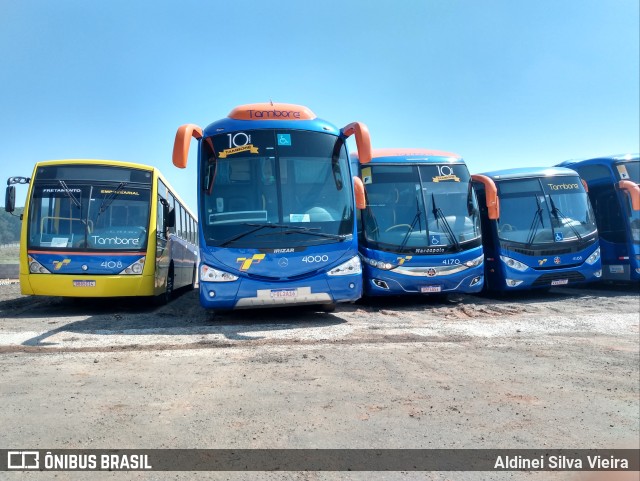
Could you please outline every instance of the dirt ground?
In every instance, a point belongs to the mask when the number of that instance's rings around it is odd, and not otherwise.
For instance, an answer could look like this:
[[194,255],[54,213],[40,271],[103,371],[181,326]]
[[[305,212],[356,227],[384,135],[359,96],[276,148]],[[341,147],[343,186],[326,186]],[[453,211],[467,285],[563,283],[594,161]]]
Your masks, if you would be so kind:
[[[213,318],[200,308],[195,291],[184,293],[164,307],[154,308],[138,300],[79,301],[21,296],[15,282],[0,284],[0,442],[5,449],[282,448],[534,448],[539,449],[638,448],[640,428],[639,318],[640,300],[637,286],[599,286],[580,289],[555,289],[547,293],[527,293],[501,298],[466,296],[389,299],[340,306],[333,314],[299,308],[241,311]],[[582,473],[531,472],[251,473],[57,473],[0,473],[1,479],[311,479],[395,479],[476,480],[491,479],[586,480]]]

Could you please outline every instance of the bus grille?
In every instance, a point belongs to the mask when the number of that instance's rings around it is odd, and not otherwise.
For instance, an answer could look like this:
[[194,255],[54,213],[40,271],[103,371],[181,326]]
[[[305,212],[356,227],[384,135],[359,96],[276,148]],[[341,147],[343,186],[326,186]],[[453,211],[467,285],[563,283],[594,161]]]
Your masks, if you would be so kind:
[[551,273],[547,273],[540,276],[533,282],[532,286],[535,287],[550,286],[552,281],[557,280],[564,279],[568,279],[569,284],[578,282],[582,282],[586,279],[583,274],[574,270],[573,272]]
[[541,251],[536,251],[529,249],[516,248],[512,248],[511,250],[518,253],[530,256],[546,256],[567,254],[572,252],[572,249],[568,248],[558,249],[545,250]]

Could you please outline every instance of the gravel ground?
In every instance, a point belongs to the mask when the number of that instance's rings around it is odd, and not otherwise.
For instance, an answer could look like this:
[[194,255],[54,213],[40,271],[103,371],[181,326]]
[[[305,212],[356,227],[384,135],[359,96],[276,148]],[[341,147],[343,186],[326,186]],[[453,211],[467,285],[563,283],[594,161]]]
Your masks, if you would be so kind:
[[[18,284],[0,285],[1,447],[46,448],[472,448],[535,448],[539,449],[639,447],[639,318],[640,306],[637,286],[602,286],[585,289],[563,289],[498,298],[470,296],[390,299],[340,306],[333,314],[317,313],[310,309],[240,311],[213,319],[198,306],[196,293],[188,291],[163,308],[153,308],[138,300],[80,301],[20,296]],[[526,472],[482,473],[320,473],[157,473],[0,473],[0,478],[75,479],[367,479],[500,480],[504,479],[571,480],[588,479],[584,473]]]

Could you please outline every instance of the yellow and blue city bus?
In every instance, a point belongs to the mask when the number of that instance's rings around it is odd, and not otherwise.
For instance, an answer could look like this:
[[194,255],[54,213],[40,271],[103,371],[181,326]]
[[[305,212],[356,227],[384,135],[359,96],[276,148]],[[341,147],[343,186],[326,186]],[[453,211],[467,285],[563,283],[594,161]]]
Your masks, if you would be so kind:
[[153,296],[157,301],[167,302],[175,289],[195,284],[197,262],[197,220],[156,168],[128,162],[101,160],[57,160],[36,163],[31,178],[9,177],[6,198],[6,211],[13,212],[15,205],[15,184],[29,184],[23,217],[20,248],[20,277],[21,293],[28,295],[88,297]]
[[266,103],[243,105],[232,110],[228,117],[214,122],[204,129],[192,124],[183,125],[177,131],[173,156],[174,164],[182,169],[186,166],[191,137],[198,139],[198,192],[200,259],[200,300],[203,307],[218,311],[297,304],[318,305],[321,310],[331,311],[336,303],[355,301],[362,295],[361,265],[357,249],[355,209],[364,203],[364,191],[360,180],[351,174],[345,139],[353,134],[364,161],[370,153],[370,142],[367,127],[355,122],[340,129],[319,118],[308,108],[294,104]]
[[[371,296],[444,293],[456,292],[473,293],[482,291],[484,270],[479,211],[469,172],[463,159],[458,154],[424,149],[374,149],[370,163],[360,165],[360,174],[366,191],[366,208],[360,211],[359,248],[364,262],[363,273],[364,294]],[[358,159],[358,154],[353,154],[354,164]]]
[[594,210],[600,241],[603,272],[603,279],[609,281],[640,281],[640,154],[631,154],[615,155],[582,160],[569,160],[558,165],[575,170],[587,184],[589,197]]
[[598,234],[592,209],[583,183],[575,171],[565,168],[515,168],[472,175],[478,198],[481,213],[483,246],[485,255],[485,289],[492,291],[507,291],[529,289],[547,289],[553,286],[575,285],[599,280],[602,274]]

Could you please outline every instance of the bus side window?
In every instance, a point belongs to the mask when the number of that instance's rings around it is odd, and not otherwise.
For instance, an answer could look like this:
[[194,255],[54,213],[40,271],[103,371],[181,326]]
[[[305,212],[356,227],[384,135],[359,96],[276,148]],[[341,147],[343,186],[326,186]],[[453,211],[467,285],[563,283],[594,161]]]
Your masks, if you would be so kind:
[[162,202],[162,200],[159,196],[157,204],[157,223],[156,230],[157,237],[162,238],[166,238],[166,234],[164,231],[164,221],[165,223],[164,216],[165,211],[166,207]]

